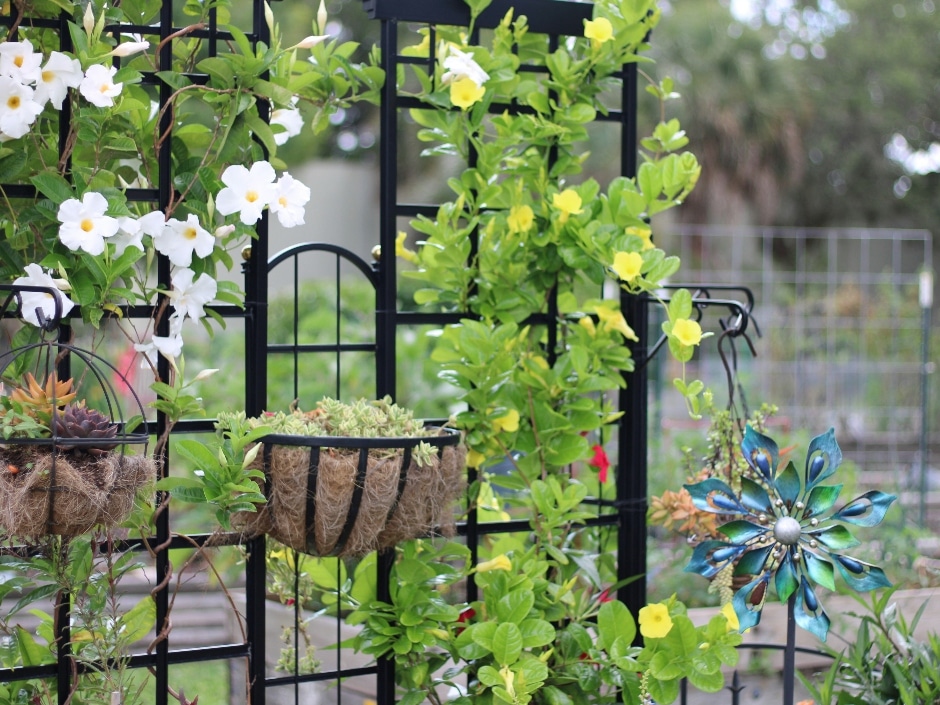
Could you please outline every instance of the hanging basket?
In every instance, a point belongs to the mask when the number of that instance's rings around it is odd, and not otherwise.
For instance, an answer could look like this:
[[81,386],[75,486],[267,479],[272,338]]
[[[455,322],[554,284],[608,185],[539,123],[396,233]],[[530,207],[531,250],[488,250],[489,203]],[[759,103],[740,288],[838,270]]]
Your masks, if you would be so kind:
[[[150,435],[140,401],[116,367],[91,351],[52,339],[15,348],[0,356],[0,378],[4,395],[10,394],[10,403],[0,409],[0,419],[9,432],[9,438],[0,438],[0,533],[25,540],[53,534],[69,538],[85,533],[97,525],[113,526],[125,520],[132,510],[137,491],[156,477],[156,461],[145,454]],[[129,430],[114,384],[123,384],[141,422],[137,429]],[[0,316],[15,305],[18,312],[22,307],[20,295],[26,291],[45,291],[40,287],[0,286],[0,291],[11,292],[0,304]],[[59,307],[49,320],[36,311],[44,335],[58,336]],[[81,388],[73,390],[71,383],[63,383],[75,368],[80,368]],[[139,455],[127,453],[130,446],[144,446]],[[96,409],[85,405],[94,397]]]
[[[390,548],[400,542],[434,533],[454,535],[454,503],[462,490],[465,453],[457,430],[441,428],[439,435],[417,438],[368,438],[312,437],[272,434],[263,439],[263,452],[260,456],[265,475],[264,492],[269,501],[254,514],[242,513],[234,518],[233,525],[249,534],[266,533],[289,547],[316,556],[362,556],[374,550]],[[437,449],[429,464],[421,465],[414,460],[413,449],[423,442]]]

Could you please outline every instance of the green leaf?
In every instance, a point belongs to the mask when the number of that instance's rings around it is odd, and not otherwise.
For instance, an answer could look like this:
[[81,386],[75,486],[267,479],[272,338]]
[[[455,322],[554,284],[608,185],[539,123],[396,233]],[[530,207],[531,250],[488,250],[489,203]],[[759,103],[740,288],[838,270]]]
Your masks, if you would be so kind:
[[39,644],[28,631],[17,625],[15,628],[15,637],[17,646],[24,666],[28,667],[41,665],[45,661],[51,661],[51,653]]
[[156,605],[154,599],[148,595],[142,599],[120,618],[120,624],[123,629],[122,638],[127,640],[127,643],[133,643],[144,637],[154,627],[156,616]]
[[519,628],[523,638],[523,648],[529,649],[547,645],[553,642],[556,635],[556,631],[553,625],[548,621],[541,619],[526,619],[519,624]]
[[632,642],[636,634],[636,626],[633,616],[623,603],[618,600],[612,600],[601,605],[597,616],[598,638],[598,646],[607,651],[619,636],[628,644]]
[[46,171],[33,176],[30,180],[40,193],[51,200],[54,204],[59,205],[65,201],[76,197],[69,182],[56,172]]
[[504,623],[498,625],[492,639],[492,650],[494,658],[500,665],[512,665],[518,660],[523,648],[523,639],[522,634],[518,626],[512,623]]
[[496,606],[496,615],[499,622],[511,622],[518,625],[524,621],[528,616],[534,604],[534,596],[531,592],[515,590],[503,596],[498,602]]

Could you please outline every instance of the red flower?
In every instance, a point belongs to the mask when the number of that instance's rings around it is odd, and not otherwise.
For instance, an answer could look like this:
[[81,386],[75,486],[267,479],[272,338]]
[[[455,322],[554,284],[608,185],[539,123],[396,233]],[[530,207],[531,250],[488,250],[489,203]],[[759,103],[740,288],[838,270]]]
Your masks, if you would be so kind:
[[597,599],[599,603],[605,603],[613,601],[614,598],[610,596],[610,588],[606,588],[600,592]]
[[592,466],[598,469],[598,478],[601,483],[606,483],[608,478],[608,471],[610,466],[610,462],[605,450],[600,444],[593,445],[594,456],[588,461],[588,465]]
[[[468,623],[476,614],[475,610],[470,606],[459,613],[457,620],[457,623],[462,625]],[[464,630],[464,626],[457,626],[454,632],[458,635]]]

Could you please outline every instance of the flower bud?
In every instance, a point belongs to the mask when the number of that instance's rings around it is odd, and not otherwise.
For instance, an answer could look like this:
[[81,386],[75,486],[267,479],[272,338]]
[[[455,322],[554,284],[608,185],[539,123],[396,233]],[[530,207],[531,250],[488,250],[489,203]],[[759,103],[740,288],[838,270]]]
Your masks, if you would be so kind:
[[93,9],[93,5],[90,1],[86,6],[85,12],[83,16],[83,28],[90,37],[94,29],[95,21]]
[[293,48],[304,49],[310,49],[329,38],[329,35],[312,35],[308,36],[296,44]]
[[325,0],[321,0],[316,16],[318,32],[324,33],[328,17],[325,5]]
[[265,0],[264,7],[264,15],[266,24],[272,36],[274,35],[274,30],[275,24],[274,15],[269,3]]
[[231,224],[227,224],[229,225],[224,225],[217,228],[214,233],[215,238],[220,239],[225,238],[236,230],[236,226]]
[[111,53],[112,56],[119,57],[127,57],[145,50],[150,47],[150,42],[145,40],[146,41],[134,42],[126,42],[118,45]]

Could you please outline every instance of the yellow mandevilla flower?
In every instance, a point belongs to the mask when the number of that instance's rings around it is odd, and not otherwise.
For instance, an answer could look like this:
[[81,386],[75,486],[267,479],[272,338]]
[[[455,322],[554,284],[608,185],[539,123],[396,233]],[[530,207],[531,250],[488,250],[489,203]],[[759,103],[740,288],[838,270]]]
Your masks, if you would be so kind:
[[452,82],[450,86],[450,98],[453,105],[464,110],[468,109],[477,102],[481,100],[485,93],[485,89],[481,86],[478,86],[471,78],[463,77]]
[[479,573],[499,570],[510,571],[512,568],[511,560],[504,554],[500,554],[492,559],[483,562],[477,565],[476,571]]
[[593,320],[590,316],[584,316],[579,319],[578,324],[586,330],[593,338],[596,334],[596,328],[595,324]]
[[531,207],[523,204],[524,205],[516,205],[512,206],[507,217],[507,222],[510,232],[520,234],[527,232],[532,226],[534,222],[534,213]]
[[621,281],[631,282],[640,276],[643,263],[643,257],[639,253],[633,252],[617,252],[614,257],[612,268]]
[[613,29],[610,21],[602,16],[594,20],[585,20],[584,35],[587,38],[592,40],[592,45],[596,47],[610,40],[613,36]]
[[407,233],[404,231],[400,231],[397,236],[396,241],[396,256],[400,257],[405,260],[412,263],[418,263],[418,258],[417,253],[407,248],[405,244],[407,237]]
[[625,229],[626,234],[639,237],[643,243],[641,249],[643,251],[654,249],[655,246],[652,241],[652,233],[650,227],[644,227],[630,226]]
[[486,459],[486,456],[482,453],[473,449],[468,449],[466,457],[466,462],[469,468],[479,468]]
[[728,623],[728,627],[729,631],[738,632],[740,629],[740,625],[739,620],[732,603],[728,602],[722,606],[721,613],[726,619]]
[[559,219],[560,223],[565,223],[568,219],[570,215],[576,215],[583,212],[582,204],[582,200],[579,194],[572,189],[567,189],[552,196],[552,206],[562,212]]
[[510,409],[507,413],[493,420],[492,424],[494,429],[498,432],[502,431],[510,433],[517,431],[519,427],[520,415],[515,409]]
[[646,638],[662,638],[666,636],[672,628],[673,624],[666,605],[659,603],[653,603],[642,608],[639,612],[639,622],[641,635]]
[[602,304],[595,304],[594,310],[603,326],[610,329],[620,332],[625,338],[635,341],[639,340],[632,328],[627,323],[621,312],[610,306]]
[[678,319],[673,323],[672,332],[673,336],[683,345],[689,347],[697,345],[701,342],[703,336],[701,327],[698,322],[688,319]]

